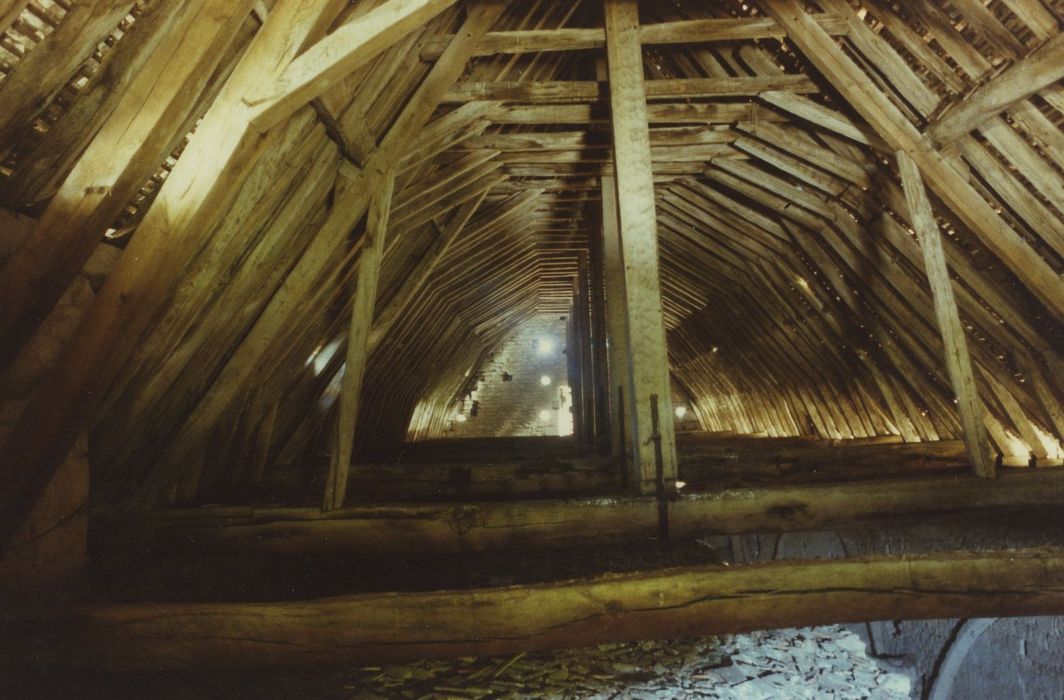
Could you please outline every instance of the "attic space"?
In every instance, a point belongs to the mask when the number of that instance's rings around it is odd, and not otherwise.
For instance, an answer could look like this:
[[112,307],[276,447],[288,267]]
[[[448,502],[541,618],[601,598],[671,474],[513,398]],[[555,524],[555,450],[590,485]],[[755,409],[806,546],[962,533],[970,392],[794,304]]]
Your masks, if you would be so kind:
[[1064,0],[529,0],[0,0],[0,664],[28,697],[65,697],[91,685],[102,697],[219,695],[243,684],[300,696],[479,697],[1060,697],[1064,690],[1064,518]]

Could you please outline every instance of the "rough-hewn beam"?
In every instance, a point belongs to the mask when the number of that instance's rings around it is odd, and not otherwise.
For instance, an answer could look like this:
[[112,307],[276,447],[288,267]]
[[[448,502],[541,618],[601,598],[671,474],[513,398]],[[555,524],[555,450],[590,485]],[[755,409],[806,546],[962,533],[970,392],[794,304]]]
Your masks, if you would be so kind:
[[[73,5],[58,27],[16,64],[0,85],[0,148],[8,147],[20,129],[28,129],[33,117],[45,109],[58,92],[70,81],[75,71],[92,53],[107,34],[114,30],[133,5],[132,0],[84,0]],[[0,31],[7,29],[0,25]]]
[[251,118],[254,126],[263,131],[275,125],[404,36],[454,4],[458,0],[389,0],[354,20],[340,27],[309,48],[284,69],[272,90],[264,97],[250,100],[254,113]]
[[1035,94],[1044,88],[1064,78],[1064,33],[1059,33],[1044,43],[1024,58],[1018,61],[947,108],[926,131],[937,144],[945,146],[971,131],[990,118],[1004,111],[1014,104]]
[[364,170],[353,174],[353,183],[339,189],[336,203],[312,242],[219,373],[211,389],[197,405],[180,430],[166,458],[140,486],[138,500],[143,503],[155,503],[184,468],[188,456],[203,446],[220,418],[245,388],[276,337],[302,313],[303,305],[315,299],[316,284],[337,261],[337,256],[348,234],[368,208],[366,174],[387,169],[401,160],[413,138],[429,119],[442,95],[464,69],[469,52],[502,11],[501,3],[482,2],[470,8],[462,31],[422,82],[367,162]]
[[[496,101],[530,103],[580,103],[604,101],[608,96],[608,83],[604,81],[498,81],[494,82],[465,82],[454,85],[444,98],[444,102],[457,103],[476,101]],[[782,74],[775,76],[762,76],[723,78],[695,78],[650,80],[644,83],[646,98],[669,99],[754,96],[767,91],[787,91],[795,93],[814,93],[819,91],[815,83],[807,76]]]
[[12,436],[0,448],[5,457],[0,464],[0,477],[6,485],[0,493],[0,541],[6,539],[13,526],[41,491],[65,455],[76,435],[92,422],[105,392],[162,304],[166,302],[185,264],[197,254],[212,228],[251,171],[270,138],[249,128],[246,97],[265,93],[277,76],[262,66],[286,66],[318,28],[321,17],[339,9],[338,3],[309,0],[279,1],[203,119],[130,244],[102,288],[92,308],[78,328],[77,338],[52,372],[37,389]]
[[[120,518],[109,524],[99,521],[99,545],[127,547],[131,541],[143,541],[145,546],[165,551],[307,553],[311,552],[364,553],[483,551],[508,547],[551,547],[655,535],[659,523],[656,497],[632,497],[533,501],[367,507],[349,507],[325,514],[316,508],[287,508],[217,507],[170,511],[136,520]],[[995,480],[953,475],[800,486],[730,489],[714,492],[684,494],[669,504],[670,531],[675,535],[802,531],[887,522],[893,519],[923,518],[1064,507],[1064,474],[1056,469],[1034,471],[1008,471]]]
[[632,391],[628,342],[629,331],[626,298],[624,262],[621,249],[616,183],[613,176],[603,175],[601,190],[602,222],[602,252],[605,293],[608,376],[610,419],[610,452],[613,457],[622,461],[627,475],[631,435],[626,422],[632,415]]
[[[633,414],[629,421],[635,452],[636,486],[645,493],[656,489],[659,469],[667,486],[675,480],[677,468],[668,361],[662,307],[653,173],[651,161],[642,52],[638,34],[639,18],[637,0],[605,0],[605,22],[607,37],[607,56],[621,244],[624,263],[629,337],[628,342]],[[656,410],[661,419],[657,421],[652,413]]]
[[995,471],[983,423],[983,408],[978,394],[964,330],[959,314],[946,262],[940,233],[917,165],[905,151],[898,151],[896,156],[909,211],[909,218],[918,237],[929,282],[936,317],[944,346],[946,368],[956,399],[964,437],[975,475],[993,478]]
[[[771,18],[711,18],[667,22],[640,26],[640,42],[645,45],[664,45],[682,43],[697,43],[750,40],[782,37],[786,34]],[[557,29],[523,30],[491,32],[485,38],[475,55],[482,56],[591,49],[602,49],[607,39],[603,28],[561,28]],[[421,60],[435,60],[440,54],[451,37],[441,36],[426,42],[421,51]],[[817,20],[830,35],[845,34],[846,21],[834,16],[823,16]]]
[[415,658],[506,653],[631,640],[729,633],[758,629],[886,619],[1055,614],[1064,613],[1064,557],[1059,550],[1015,550],[1007,552],[956,552],[898,558],[876,557],[834,560],[791,561],[733,567],[711,566],[619,575],[529,586],[459,591],[369,594],[291,603],[157,603],[116,606],[84,606],[14,614],[0,628],[0,656],[9,664],[73,665],[97,669],[144,669],[355,662],[370,663]]
[[108,227],[164,159],[190,113],[199,95],[250,10],[251,0],[197,0],[187,3],[152,7],[137,22],[124,40],[146,43],[135,52],[121,42],[117,50],[130,54],[137,74],[126,84],[118,85],[124,90],[111,114],[45,210],[29,239],[0,271],[0,338],[0,369],[6,366],[23,346],[88,259]]
[[905,151],[916,162],[929,186],[964,225],[980,238],[990,251],[997,255],[1048,309],[1060,319],[1064,319],[1064,282],[1043,258],[1016,233],[981,195],[967,182],[966,177],[945,159],[845,53],[832,37],[825,33],[798,0],[763,0],[763,8],[787,29],[788,35],[809,62],[827,78],[854,110],[868,122],[892,149]]
[[345,367],[340,394],[330,466],[325,486],[322,510],[335,510],[343,506],[354,443],[354,432],[357,421],[365,368],[369,349],[369,335],[373,322],[377,291],[394,186],[394,172],[375,173],[376,181],[369,184],[373,189],[362,246],[347,342]]

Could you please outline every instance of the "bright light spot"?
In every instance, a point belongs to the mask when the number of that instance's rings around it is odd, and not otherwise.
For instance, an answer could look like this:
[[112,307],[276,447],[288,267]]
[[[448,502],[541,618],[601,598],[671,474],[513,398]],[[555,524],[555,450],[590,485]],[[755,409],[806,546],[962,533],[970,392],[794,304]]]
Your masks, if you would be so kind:
[[337,339],[323,346],[319,346],[309,357],[306,362],[306,365],[313,365],[314,376],[319,376],[324,370],[340,346],[340,340]]
[[715,354],[718,352],[719,352],[719,347],[715,346],[714,345],[711,349],[711,352]]
[[552,416],[552,412],[548,409],[544,409],[539,412],[539,419],[544,422],[546,422],[550,420]]
[[545,356],[553,353],[555,348],[554,340],[550,338],[542,338],[537,341],[537,350],[538,354]]
[[551,378],[547,375],[543,375],[540,379],[540,384],[543,386],[550,386],[552,382]]
[[467,416],[463,414],[458,414],[455,416],[455,420],[459,423],[465,423],[467,420]]
[[675,487],[678,491],[682,489],[686,486],[686,482],[679,480],[675,482]]
[[678,405],[680,406],[676,406],[674,412],[677,419],[683,420],[687,412],[687,408],[683,405]]
[[559,436],[568,436],[573,434],[574,430],[574,421],[571,409],[572,399],[570,386],[562,385],[559,388],[559,408],[557,422],[557,432]]
[[1041,429],[1036,425],[1031,424],[1031,427],[1038,438],[1050,459],[1058,459],[1064,456],[1064,449],[1059,441],[1051,434]]

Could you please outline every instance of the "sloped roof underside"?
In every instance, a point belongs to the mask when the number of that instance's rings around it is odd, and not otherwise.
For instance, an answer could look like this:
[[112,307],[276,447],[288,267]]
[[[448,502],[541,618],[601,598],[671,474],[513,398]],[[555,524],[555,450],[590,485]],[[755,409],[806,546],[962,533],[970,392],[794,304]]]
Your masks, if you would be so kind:
[[[842,438],[899,435],[908,441],[958,437],[960,431],[921,255],[890,146],[756,3],[646,3],[642,9],[643,28],[690,20],[735,20],[701,25],[697,43],[665,28],[644,38],[664,309],[671,371],[705,430]],[[269,132],[260,157],[177,275],[175,287],[120,363],[93,415],[93,468],[102,480],[162,484],[154,496],[194,495],[204,484],[238,484],[257,477],[242,468],[260,425],[269,425],[262,466],[304,459],[326,424],[341,371],[366,217],[321,243],[347,188],[365,185],[361,177],[467,14],[460,2],[404,38]],[[397,173],[357,434],[367,452],[388,452],[408,434],[436,435],[492,348],[536,314],[579,314],[595,295],[594,261],[601,233],[601,178],[613,168],[599,1],[511,3],[417,136],[386,156]],[[169,7],[161,0],[83,3],[103,8],[77,30],[68,24],[76,2],[11,2],[0,44],[0,202],[39,217],[102,124]],[[935,133],[947,116],[1004,73],[1057,42],[1064,3],[962,0],[922,3],[820,1],[817,19],[867,78],[919,132]],[[1038,288],[1030,269],[1003,260],[956,207],[934,200],[992,442],[1001,454],[1061,457],[1064,327],[1054,288]],[[962,178],[966,194],[988,203],[1016,240],[1058,276],[1064,269],[1064,88],[1059,77],[935,146]],[[272,5],[258,3],[163,142],[151,145],[160,156],[98,239],[127,246],[202,117]],[[19,71],[59,36],[67,74],[26,84]],[[339,11],[336,26],[382,2],[364,0]],[[514,30],[538,32],[515,46]]]

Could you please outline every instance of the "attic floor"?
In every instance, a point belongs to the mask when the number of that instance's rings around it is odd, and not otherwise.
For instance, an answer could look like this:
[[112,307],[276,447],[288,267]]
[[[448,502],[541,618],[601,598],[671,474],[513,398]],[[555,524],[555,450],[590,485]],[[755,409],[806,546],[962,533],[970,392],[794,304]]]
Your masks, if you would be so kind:
[[[348,504],[553,498],[624,493],[623,478],[611,461],[573,438],[545,437],[510,438],[440,439],[406,444],[392,462],[354,465],[349,482]],[[677,434],[678,475],[688,491],[755,486],[808,484],[965,473],[968,462],[963,443],[958,440],[906,444],[895,438],[831,441],[805,437],[774,438],[720,433],[684,432]],[[318,496],[306,490],[307,470],[324,473],[325,464],[276,468],[258,493],[248,492],[243,502],[259,504],[278,503],[316,505]]]
[[55,697],[73,689],[82,698],[149,697],[158,699],[211,698],[454,698],[487,699],[548,697],[649,700],[684,698],[759,699],[780,697],[897,700],[910,697],[911,682],[904,669],[871,659],[858,635],[837,625],[713,637],[603,645],[552,652],[495,657],[466,657],[450,660],[427,660],[381,666],[337,666],[266,670],[123,674],[24,676],[15,679],[22,698]]

